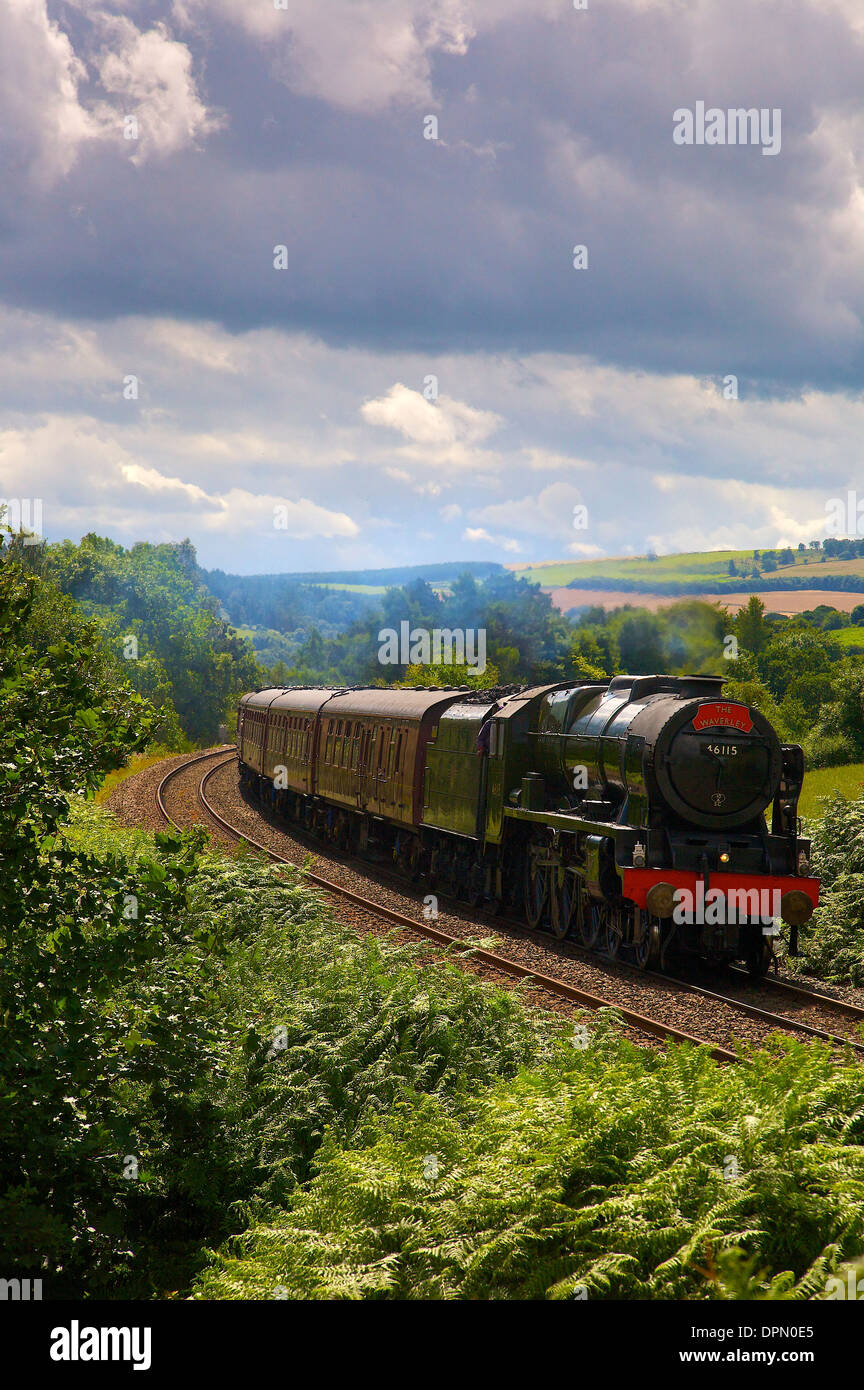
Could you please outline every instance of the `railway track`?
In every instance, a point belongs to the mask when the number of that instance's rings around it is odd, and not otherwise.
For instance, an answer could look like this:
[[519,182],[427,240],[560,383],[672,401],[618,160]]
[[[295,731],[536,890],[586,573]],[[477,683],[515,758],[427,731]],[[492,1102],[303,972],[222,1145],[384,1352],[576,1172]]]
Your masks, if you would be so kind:
[[170,815],[165,803],[165,796],[168,788],[191,768],[220,756],[224,762],[228,760],[228,750],[223,747],[187,759],[173,768],[162,777],[156,789],[155,796],[157,806],[166,823],[178,829],[182,828],[178,822]]
[[[631,1027],[644,1034],[665,1040],[684,1041],[707,1047],[714,1058],[727,1063],[741,1060],[737,1052],[599,995],[500,955],[357,893],[331,879],[307,870],[304,877],[328,894],[347,901],[372,915],[431,941],[461,953],[503,975],[525,981],[555,997],[595,1010],[613,1008]],[[652,979],[730,1008],[775,1030],[800,1034],[864,1053],[864,1042],[813,1023],[771,1010],[732,995],[710,989],[688,980],[638,969],[617,959],[613,967],[642,980]],[[197,780],[196,799],[206,816],[230,839],[249,844],[275,862],[292,863],[292,859],[228,821],[208,797],[209,781],[236,756],[233,749],[220,748],[190,759],[170,770],[156,788],[156,802],[165,821],[177,826],[166,805],[166,791],[192,768],[213,761],[213,765]],[[785,981],[763,980],[758,989],[805,1002],[807,1006],[860,1023],[864,1022],[864,1008]],[[494,918],[489,924],[536,939],[522,924]],[[566,943],[578,956],[599,959],[576,943]],[[306,843],[306,837],[293,826],[290,835]],[[748,982],[745,972],[735,972],[746,986]]]

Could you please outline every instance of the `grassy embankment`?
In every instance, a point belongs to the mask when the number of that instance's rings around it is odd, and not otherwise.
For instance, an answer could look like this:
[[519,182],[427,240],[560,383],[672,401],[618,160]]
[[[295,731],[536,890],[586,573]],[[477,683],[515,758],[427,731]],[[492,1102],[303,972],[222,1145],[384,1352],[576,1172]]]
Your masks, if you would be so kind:
[[[124,766],[107,776],[95,797],[96,804],[101,805],[105,803],[117,787],[127,779],[169,757],[176,756],[176,750],[162,749],[158,749],[146,754],[134,755]],[[192,752],[191,746],[187,751]]]
[[845,766],[816,769],[805,774],[804,788],[799,804],[799,814],[810,820],[815,820],[822,814],[822,798],[830,797],[835,792],[853,800],[860,795],[864,789],[864,762]]

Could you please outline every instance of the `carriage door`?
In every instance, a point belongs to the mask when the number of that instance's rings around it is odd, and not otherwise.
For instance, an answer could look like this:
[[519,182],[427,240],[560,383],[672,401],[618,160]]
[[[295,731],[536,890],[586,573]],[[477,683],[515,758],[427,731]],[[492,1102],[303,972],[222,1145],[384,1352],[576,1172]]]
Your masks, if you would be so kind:
[[361,727],[359,750],[355,784],[356,790],[356,802],[358,809],[365,809],[368,799],[370,750],[372,746],[372,731],[370,726],[364,723]]

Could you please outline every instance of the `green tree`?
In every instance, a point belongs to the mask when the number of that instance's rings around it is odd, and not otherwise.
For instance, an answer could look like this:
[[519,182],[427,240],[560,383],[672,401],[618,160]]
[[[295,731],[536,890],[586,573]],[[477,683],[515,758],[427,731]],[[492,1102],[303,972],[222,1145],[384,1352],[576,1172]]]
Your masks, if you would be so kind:
[[89,534],[77,546],[70,541],[42,548],[31,556],[22,552],[22,560],[32,568],[38,565],[41,573],[103,625],[106,636],[120,659],[130,638],[134,638],[137,654],[126,660],[129,683],[160,702],[162,713],[161,739],[168,740],[178,720],[185,736],[195,744],[215,741],[239,694],[261,683],[263,674],[248,643],[221,617],[218,601],[206,590],[197,567],[194,548],[188,540],[175,544],[138,543],[128,550],[109,539]]
[[571,640],[569,664],[574,671],[587,675],[589,668],[599,671],[609,679],[619,669],[620,659],[620,652],[617,640],[609,628],[593,625],[576,629]]
[[728,674],[723,690],[724,698],[736,701],[757,708],[775,727],[781,737],[786,737],[787,733],[782,714],[770,690],[760,676],[756,660],[751,652],[742,651],[738,658],[726,663]]
[[740,645],[750,652],[758,655],[767,642],[770,635],[768,625],[765,620],[765,606],[756,594],[751,594],[747,606],[738,613],[734,623],[735,629]]
[[762,646],[757,657],[759,673],[778,700],[783,698],[791,683],[801,677],[811,677],[828,674],[838,655],[830,640],[813,628],[780,626],[779,630],[770,625],[765,626],[770,639]]
[[655,615],[646,613],[625,617],[617,631],[617,639],[623,671],[634,674],[648,674],[664,671],[665,657],[660,621]]
[[398,683],[403,686],[440,688],[467,687],[474,689],[490,689],[500,684],[500,674],[494,664],[488,663],[482,673],[475,668],[465,665],[440,663],[425,665],[419,664],[409,665]]
[[[59,834],[72,795],[89,793],[149,737],[153,715],[143,699],[115,678],[96,624],[83,622],[70,604],[52,605],[40,582],[9,558],[0,565],[0,1016],[3,1020],[3,1047],[0,1051],[0,1245],[4,1266],[43,1259],[59,1263],[73,1255],[76,1228],[84,1244],[93,1244],[85,1231],[102,1229],[94,1208],[112,1204],[110,1195],[90,1208],[87,1197],[107,1136],[100,1126],[103,1040],[89,1031],[83,1019],[104,1008],[112,970],[146,950],[147,924],[141,920],[138,939],[133,943],[122,909],[130,884],[67,849]],[[67,627],[46,641],[45,619],[64,606]],[[88,927],[98,921],[109,940],[95,946]]]
[[845,662],[832,674],[832,700],[821,707],[815,726],[805,745],[805,750],[814,765],[828,766],[864,760],[864,668],[850,660]]

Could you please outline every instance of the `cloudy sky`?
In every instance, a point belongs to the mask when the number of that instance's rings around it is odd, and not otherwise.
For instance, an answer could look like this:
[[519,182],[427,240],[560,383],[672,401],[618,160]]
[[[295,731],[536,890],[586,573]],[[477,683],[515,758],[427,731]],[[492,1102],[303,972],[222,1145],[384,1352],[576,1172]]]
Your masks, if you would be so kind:
[[[0,17],[0,497],[42,500],[43,531],[51,540],[95,530],[123,541],[193,538],[203,564],[244,572],[347,568],[446,559],[529,560],[805,541],[825,533],[826,501],[858,486],[864,425],[864,4],[851,0],[586,0],[386,0],[3,0]],[[760,144],[676,144],[674,112],[706,108],[764,108],[783,133],[779,152],[766,156]]]

